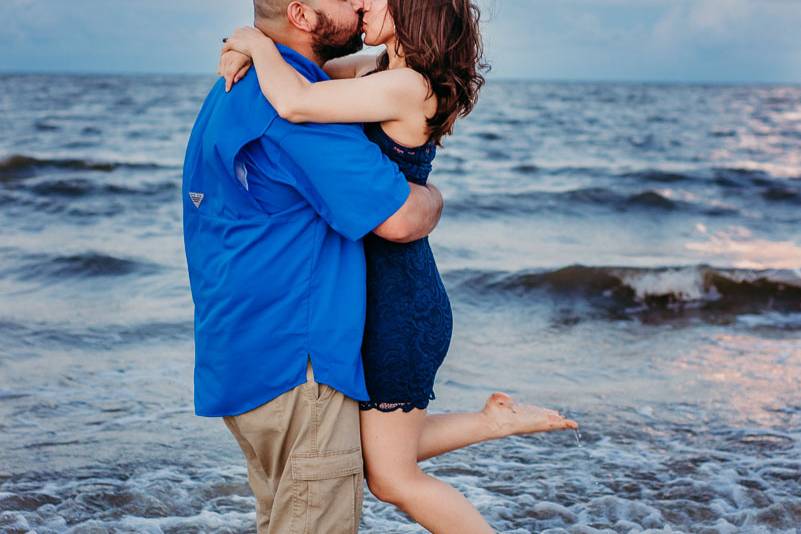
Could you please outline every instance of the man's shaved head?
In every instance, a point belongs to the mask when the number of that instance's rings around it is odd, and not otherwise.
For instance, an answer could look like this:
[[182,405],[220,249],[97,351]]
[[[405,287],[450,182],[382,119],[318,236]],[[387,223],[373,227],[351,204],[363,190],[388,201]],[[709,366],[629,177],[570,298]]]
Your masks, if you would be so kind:
[[286,15],[288,6],[292,0],[254,0],[254,4],[255,20],[274,20]]

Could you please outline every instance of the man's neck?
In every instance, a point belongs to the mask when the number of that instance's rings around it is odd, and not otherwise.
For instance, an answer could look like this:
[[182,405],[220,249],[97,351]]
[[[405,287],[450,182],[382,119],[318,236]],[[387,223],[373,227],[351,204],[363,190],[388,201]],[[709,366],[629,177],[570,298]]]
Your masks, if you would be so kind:
[[305,57],[322,68],[323,62],[314,51],[309,38],[309,34],[272,27],[266,24],[259,24],[256,27],[276,43],[283,45],[291,49]]

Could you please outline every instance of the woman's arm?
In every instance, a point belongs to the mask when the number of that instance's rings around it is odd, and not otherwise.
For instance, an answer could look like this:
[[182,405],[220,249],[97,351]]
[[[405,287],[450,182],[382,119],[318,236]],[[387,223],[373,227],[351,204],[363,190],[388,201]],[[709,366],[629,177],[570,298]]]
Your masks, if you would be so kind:
[[226,42],[224,50],[235,50],[252,57],[262,91],[281,117],[292,122],[316,122],[321,123],[344,122],[381,122],[403,118],[416,111],[421,111],[428,94],[426,82],[423,76],[409,68],[384,71],[362,78],[334,80],[311,83],[284,60],[273,41],[256,29],[247,27],[237,30]]
[[[332,79],[343,79],[359,77],[377,68],[378,55],[362,54],[355,54],[331,60],[324,64],[323,69]],[[218,74],[223,76],[226,81],[226,92],[246,74],[252,64],[251,57],[236,51],[223,49],[218,67]]]

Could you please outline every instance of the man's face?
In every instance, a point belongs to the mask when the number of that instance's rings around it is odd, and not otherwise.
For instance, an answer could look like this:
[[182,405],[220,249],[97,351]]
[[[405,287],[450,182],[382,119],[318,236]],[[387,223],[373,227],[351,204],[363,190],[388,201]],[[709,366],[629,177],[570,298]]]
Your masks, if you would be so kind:
[[357,52],[363,48],[362,34],[363,0],[319,0],[315,12],[317,16],[317,25],[313,33],[312,48],[320,60],[325,61]]

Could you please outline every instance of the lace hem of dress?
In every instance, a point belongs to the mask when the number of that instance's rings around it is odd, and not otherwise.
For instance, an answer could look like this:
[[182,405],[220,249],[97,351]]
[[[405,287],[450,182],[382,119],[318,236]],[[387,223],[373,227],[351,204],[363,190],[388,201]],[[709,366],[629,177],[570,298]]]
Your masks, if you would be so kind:
[[400,402],[360,401],[359,406],[360,410],[366,410],[375,409],[386,413],[393,412],[400,409],[407,413],[415,409],[425,409],[428,405],[430,401],[435,399],[435,394],[431,392],[428,398],[414,401],[404,402]]

